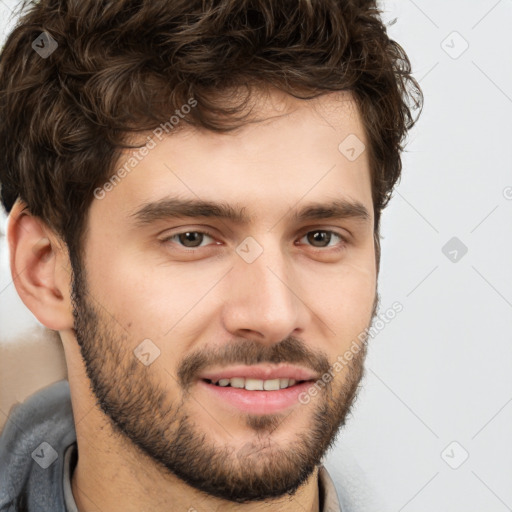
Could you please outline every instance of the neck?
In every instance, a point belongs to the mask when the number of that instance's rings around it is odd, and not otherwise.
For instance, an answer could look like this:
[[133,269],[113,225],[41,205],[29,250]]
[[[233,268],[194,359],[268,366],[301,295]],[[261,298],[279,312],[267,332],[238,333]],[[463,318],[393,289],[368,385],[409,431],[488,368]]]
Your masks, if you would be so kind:
[[265,511],[294,512],[301,510],[308,512],[320,512],[318,480],[318,467],[305,484],[297,490],[295,494],[270,501],[240,504],[208,496],[185,484],[173,475],[165,474],[156,466],[152,469],[140,460],[136,463],[120,462],[118,456],[109,461],[99,456],[100,462],[96,462],[97,458],[89,452],[85,458],[79,442],[79,459],[71,480],[73,496],[79,512],[84,512],[109,510],[111,512],[139,512],[143,510],[151,510],[155,512],[167,512],[171,510],[180,510],[192,512],[213,511],[234,512],[239,511],[250,512]]

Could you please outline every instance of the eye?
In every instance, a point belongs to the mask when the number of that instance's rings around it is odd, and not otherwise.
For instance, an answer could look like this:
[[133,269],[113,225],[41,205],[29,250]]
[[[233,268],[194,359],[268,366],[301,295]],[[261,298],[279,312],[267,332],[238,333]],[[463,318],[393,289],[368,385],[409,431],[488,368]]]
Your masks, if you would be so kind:
[[[322,249],[323,248],[335,247],[340,245],[343,246],[346,240],[342,235],[334,231],[330,230],[322,230],[318,229],[316,230],[310,231],[303,236],[301,240],[305,238],[307,239],[308,243],[311,243],[313,247]],[[332,240],[336,241],[336,239],[341,240],[341,244],[339,243],[331,244]]]
[[[208,242],[209,238],[214,244],[218,243],[212,234],[206,231],[197,231],[192,230],[185,231],[171,235],[161,240],[162,244],[173,243],[185,249],[194,249],[208,246],[213,244]],[[320,250],[332,248],[340,250],[344,248],[346,241],[345,237],[335,231],[331,230],[316,229],[308,232],[298,240],[307,239],[306,245],[310,245],[314,248]]]
[[209,238],[213,240],[213,236],[207,232],[197,231],[187,231],[178,233],[161,240],[164,243],[175,241],[180,245],[182,245],[182,247],[192,249],[206,246],[201,243],[206,239],[204,238]]

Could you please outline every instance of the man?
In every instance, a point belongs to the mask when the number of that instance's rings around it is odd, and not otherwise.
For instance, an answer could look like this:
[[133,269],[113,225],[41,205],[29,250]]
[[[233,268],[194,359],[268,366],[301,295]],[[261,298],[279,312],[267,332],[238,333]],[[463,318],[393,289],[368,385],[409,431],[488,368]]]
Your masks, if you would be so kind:
[[290,0],[145,1],[41,0],[30,5],[4,46],[0,62],[0,125],[2,202],[7,212],[11,270],[19,296],[42,324],[61,334],[69,378],[41,391],[13,411],[0,440],[0,510],[75,511],[340,511],[339,502],[322,460],[346,419],[362,376],[367,334],[378,306],[379,218],[400,175],[402,142],[414,120],[409,109],[421,107],[422,96],[402,47],[388,38],[374,1]]

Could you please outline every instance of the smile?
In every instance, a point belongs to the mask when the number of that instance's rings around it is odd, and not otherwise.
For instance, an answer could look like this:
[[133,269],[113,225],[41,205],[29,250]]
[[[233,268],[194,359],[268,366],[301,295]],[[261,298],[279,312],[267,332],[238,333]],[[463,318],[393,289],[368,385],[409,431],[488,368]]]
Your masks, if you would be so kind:
[[[303,406],[299,400],[300,394],[306,392],[314,381],[295,381],[291,379],[274,379],[264,380],[248,378],[221,379],[217,382],[207,379],[198,380],[198,401],[204,404],[211,404],[216,410],[220,407],[227,410],[253,414],[275,414],[284,412],[292,408]],[[279,381],[279,388],[275,387]],[[281,381],[285,387],[281,387]]]
[[[235,377],[233,378],[223,378],[215,382],[209,379],[204,379],[207,383],[222,387],[230,387],[249,390],[250,391],[275,391],[288,388],[295,385],[297,381],[294,379],[282,378],[270,379],[266,380],[240,377]],[[298,381],[299,384],[305,381]]]

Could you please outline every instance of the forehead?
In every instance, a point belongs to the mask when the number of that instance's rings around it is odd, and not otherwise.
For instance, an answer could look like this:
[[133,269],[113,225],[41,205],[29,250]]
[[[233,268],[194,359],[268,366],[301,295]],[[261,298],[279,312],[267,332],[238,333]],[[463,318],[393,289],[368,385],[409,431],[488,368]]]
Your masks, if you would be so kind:
[[365,130],[355,102],[349,93],[328,93],[312,100],[300,100],[278,92],[257,95],[249,106],[252,110],[245,124],[232,132],[222,133],[185,126],[175,132],[156,139],[151,131],[138,138],[144,142],[148,136],[153,139],[144,157],[135,161],[134,156],[139,150],[126,150],[117,163],[116,170],[124,168],[123,178],[117,181],[101,201],[94,201],[91,208],[102,210],[106,215],[128,217],[150,203],[175,197],[240,205],[245,207],[249,218],[256,220],[265,211],[276,215],[304,200],[320,203],[324,200],[350,199],[363,205],[372,213],[370,171]]

